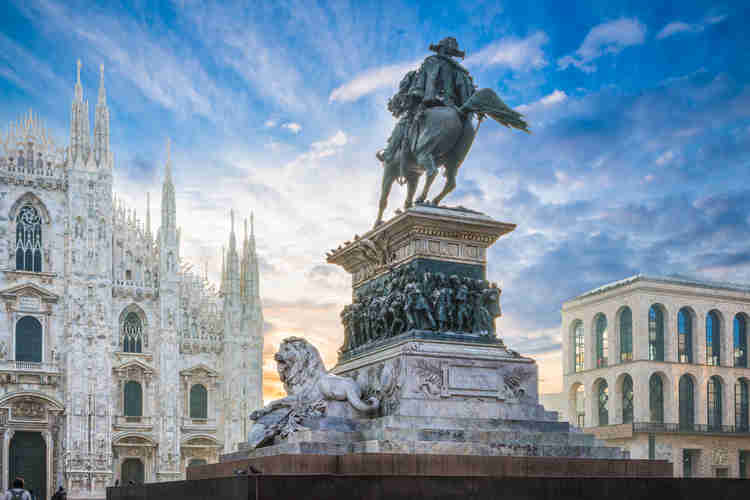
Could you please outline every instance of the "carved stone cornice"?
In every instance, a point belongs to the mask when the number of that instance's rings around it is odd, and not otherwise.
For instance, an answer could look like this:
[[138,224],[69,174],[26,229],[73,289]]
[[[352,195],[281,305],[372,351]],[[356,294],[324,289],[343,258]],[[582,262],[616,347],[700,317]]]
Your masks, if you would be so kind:
[[417,258],[425,258],[486,266],[486,249],[497,241],[501,236],[515,230],[515,224],[499,222],[486,215],[469,210],[422,205],[411,208],[379,226],[327,253],[327,262],[341,266],[351,274],[354,286],[380,275],[395,267]]

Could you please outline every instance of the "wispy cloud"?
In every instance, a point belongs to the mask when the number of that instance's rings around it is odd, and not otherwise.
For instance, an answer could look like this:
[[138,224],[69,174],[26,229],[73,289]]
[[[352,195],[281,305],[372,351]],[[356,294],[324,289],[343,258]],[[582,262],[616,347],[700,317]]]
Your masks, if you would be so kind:
[[301,131],[302,127],[298,123],[292,122],[287,122],[282,125],[282,127],[287,129],[291,131],[292,133],[297,134]]
[[585,72],[590,73],[596,71],[596,67],[592,62],[606,54],[616,54],[628,47],[642,44],[645,40],[646,28],[638,19],[622,18],[617,20],[604,23],[596,26],[589,31],[579,48],[574,53],[558,59],[558,68],[565,69],[571,65]]
[[567,94],[563,91],[556,88],[553,92],[531,103],[521,105],[516,108],[519,112],[526,113],[540,108],[544,108],[559,104],[567,100],[568,98]]
[[384,88],[392,88],[396,86],[399,79],[403,77],[408,71],[418,68],[422,60],[420,59],[415,61],[374,68],[366,71],[356,76],[351,80],[333,90],[329,96],[329,102],[347,102],[354,101],[368,94]]
[[525,38],[507,37],[499,40],[482,49],[474,55],[466,59],[466,66],[481,66],[485,67],[502,66],[518,71],[544,68],[548,63],[542,48],[550,40],[544,32],[537,32]]
[[702,22],[694,23],[688,23],[680,21],[674,21],[667,24],[657,33],[656,38],[661,39],[667,38],[682,33],[699,33],[705,30],[707,26],[720,23],[727,19],[728,15],[724,14],[713,14],[705,17]]

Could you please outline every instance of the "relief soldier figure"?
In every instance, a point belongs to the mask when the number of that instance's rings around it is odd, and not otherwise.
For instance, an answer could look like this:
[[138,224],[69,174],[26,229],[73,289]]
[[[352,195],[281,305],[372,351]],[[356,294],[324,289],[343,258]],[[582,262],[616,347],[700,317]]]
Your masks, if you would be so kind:
[[413,281],[406,286],[406,302],[405,307],[408,323],[410,328],[423,329],[430,329],[434,330],[436,325],[430,308],[427,303],[417,283]]

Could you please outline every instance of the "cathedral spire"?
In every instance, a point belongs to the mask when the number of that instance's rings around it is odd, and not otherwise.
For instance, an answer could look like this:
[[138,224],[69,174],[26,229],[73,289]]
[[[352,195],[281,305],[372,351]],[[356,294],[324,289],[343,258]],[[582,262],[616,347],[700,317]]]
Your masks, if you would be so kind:
[[162,215],[161,226],[165,236],[169,238],[170,236],[175,234],[176,228],[176,207],[174,186],[172,181],[171,162],[171,142],[168,137],[166,148],[166,158],[164,180],[162,188]]
[[95,116],[94,137],[94,158],[96,162],[100,167],[108,163],[109,155],[109,131],[109,113],[106,100],[106,92],[104,84],[104,67],[100,64],[100,84]]
[[70,140],[70,161],[77,161],[83,165],[88,158],[89,146],[89,131],[88,102],[83,101],[83,94],[80,75],[81,65],[81,61],[77,60],[77,78],[74,93],[74,98],[71,107]]
[[145,234],[150,242],[152,238],[151,228],[150,205],[150,193],[146,191],[146,223]]

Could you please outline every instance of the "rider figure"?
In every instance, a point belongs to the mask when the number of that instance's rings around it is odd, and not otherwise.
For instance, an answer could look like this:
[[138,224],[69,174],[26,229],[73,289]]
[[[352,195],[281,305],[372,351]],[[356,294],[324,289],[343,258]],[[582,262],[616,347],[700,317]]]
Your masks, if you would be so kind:
[[[463,121],[466,117],[458,110],[476,90],[469,72],[452,58],[457,57],[463,58],[465,54],[458,49],[458,43],[454,37],[446,37],[436,45],[430,45],[429,49],[437,53],[426,58],[417,71],[410,71],[401,81],[398,93],[389,100],[388,107],[394,116],[400,119],[393,131],[385,149],[378,152],[376,157],[381,161],[391,162],[400,151],[413,151],[416,133],[414,129],[418,128],[419,121],[425,108],[435,106],[450,106],[457,110]],[[436,164],[427,165],[427,176],[433,176],[437,170]],[[405,176],[405,163],[403,154],[401,160],[401,177]]]

